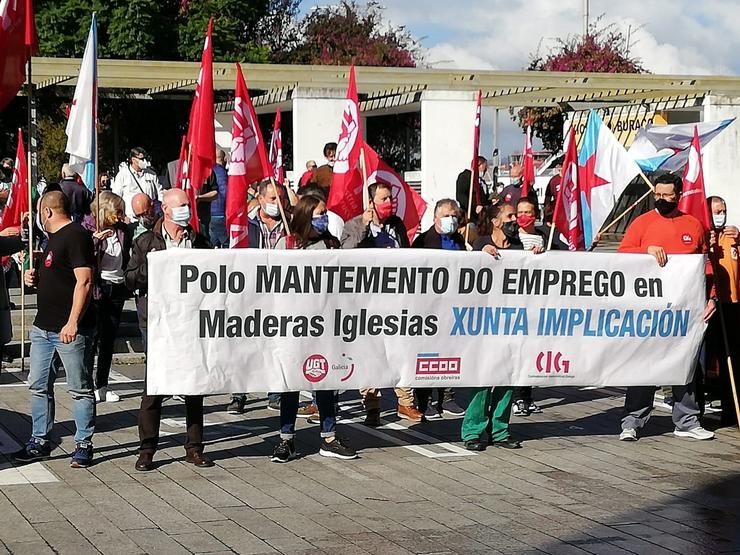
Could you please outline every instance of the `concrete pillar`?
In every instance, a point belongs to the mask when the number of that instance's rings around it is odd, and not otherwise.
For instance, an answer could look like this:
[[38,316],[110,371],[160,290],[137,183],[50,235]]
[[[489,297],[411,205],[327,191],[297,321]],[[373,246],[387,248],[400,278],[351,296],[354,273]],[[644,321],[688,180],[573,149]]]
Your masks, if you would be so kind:
[[346,93],[346,89],[314,89],[299,87],[293,91],[292,100],[293,122],[293,145],[294,175],[297,180],[305,170],[305,163],[311,159],[315,160],[319,166],[325,163],[323,148],[327,142],[336,142],[340,132],[341,117],[344,109]]
[[[475,92],[425,91],[421,97],[421,194],[429,206],[422,223],[422,230],[432,224],[434,203],[443,198],[455,198],[456,178],[461,171],[470,167],[473,150],[473,135],[475,112]],[[483,107],[482,113],[481,136],[485,133],[484,126],[488,128],[494,118],[493,109]],[[490,153],[481,152],[482,155],[489,157]]]
[[711,141],[703,151],[703,165],[706,191],[708,195],[717,195],[726,199],[728,212],[727,223],[740,226],[740,97],[731,97],[712,95],[707,95],[704,100],[703,107],[703,121],[717,121],[734,117],[739,119],[730,125]]

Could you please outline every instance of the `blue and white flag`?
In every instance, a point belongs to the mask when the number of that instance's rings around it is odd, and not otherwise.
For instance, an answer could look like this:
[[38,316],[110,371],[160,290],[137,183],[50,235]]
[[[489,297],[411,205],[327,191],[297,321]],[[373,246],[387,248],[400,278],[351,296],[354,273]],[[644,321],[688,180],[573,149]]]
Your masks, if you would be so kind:
[[644,171],[653,171],[661,169],[673,172],[679,170],[684,167],[688,159],[690,145],[693,139],[695,126],[697,128],[702,150],[716,136],[735,120],[733,118],[720,121],[670,125],[651,125],[640,129],[629,150],[631,156]]
[[97,15],[93,13],[89,34],[81,65],[73,99],[65,132],[68,138],[65,150],[70,156],[69,161],[70,168],[79,174],[87,188],[91,191],[95,191],[95,165],[97,161],[96,151],[97,93]]

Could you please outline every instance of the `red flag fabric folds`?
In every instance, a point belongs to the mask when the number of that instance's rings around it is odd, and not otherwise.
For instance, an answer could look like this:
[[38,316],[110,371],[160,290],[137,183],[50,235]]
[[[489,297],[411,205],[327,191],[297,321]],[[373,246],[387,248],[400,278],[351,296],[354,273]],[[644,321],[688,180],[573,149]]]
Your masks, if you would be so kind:
[[5,229],[9,227],[20,227],[22,223],[22,215],[29,212],[28,185],[28,169],[22,133],[20,129],[18,131],[18,143],[14,170],[10,193],[4,210],[0,219],[0,229]]
[[683,176],[683,191],[678,204],[678,207],[681,212],[692,215],[699,220],[706,231],[711,230],[704,183],[700,141],[697,127],[695,126],[693,139],[689,148],[688,157]]
[[272,167],[274,177],[277,183],[283,183],[285,177],[284,173],[282,145],[281,122],[281,112],[279,107],[276,112],[271,139],[269,154],[269,161]]
[[566,139],[564,160],[562,165],[561,182],[557,193],[555,209],[553,219],[557,231],[567,238],[568,245],[570,250],[581,250],[585,248],[578,181],[578,162],[575,133],[572,126]]
[[25,66],[28,59],[38,48],[32,0],[11,0],[9,1],[0,1],[0,113],[9,104],[23,85],[25,78]]

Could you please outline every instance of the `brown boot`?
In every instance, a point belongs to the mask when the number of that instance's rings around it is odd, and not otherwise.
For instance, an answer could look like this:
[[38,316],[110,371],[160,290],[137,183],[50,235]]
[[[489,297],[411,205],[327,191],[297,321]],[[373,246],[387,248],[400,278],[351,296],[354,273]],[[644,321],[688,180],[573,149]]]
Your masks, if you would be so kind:
[[398,405],[397,414],[399,418],[407,419],[416,422],[421,422],[423,418],[423,414],[413,406]]
[[153,454],[148,452],[141,452],[135,464],[135,470],[140,471],[149,471],[154,468],[153,461]]
[[371,427],[377,427],[381,425],[380,416],[380,411],[379,407],[374,409],[367,409],[366,416],[364,422],[365,425]]
[[204,457],[202,453],[195,451],[191,451],[186,454],[185,462],[192,464],[199,468],[205,468],[212,467],[216,464],[209,459]]

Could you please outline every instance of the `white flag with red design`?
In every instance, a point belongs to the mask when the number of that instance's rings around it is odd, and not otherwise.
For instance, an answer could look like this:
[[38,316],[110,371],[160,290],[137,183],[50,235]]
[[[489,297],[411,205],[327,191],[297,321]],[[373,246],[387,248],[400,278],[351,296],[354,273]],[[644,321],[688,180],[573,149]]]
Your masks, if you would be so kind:
[[427,206],[427,204],[420,195],[405,182],[400,175],[381,158],[366,142],[364,148],[365,159],[367,164],[368,183],[383,183],[391,185],[394,214],[403,220],[408,235],[409,243],[413,241]]
[[236,63],[237,71],[232,129],[232,138],[225,211],[227,229],[230,241],[230,248],[248,248],[248,234],[247,191],[249,186],[271,176],[273,170],[268,161],[264,143],[252,102],[245,82],[240,64]]
[[333,178],[327,205],[328,209],[338,214],[346,221],[362,213],[363,209],[363,177],[360,165],[360,153],[363,141],[354,66],[351,66],[350,71],[345,107],[342,117],[340,134],[337,143],[336,159],[333,171]]
[[282,146],[281,123],[281,112],[279,107],[276,112],[271,139],[269,154],[269,161],[273,171],[273,175],[277,183],[283,183],[284,179],[283,155]]

